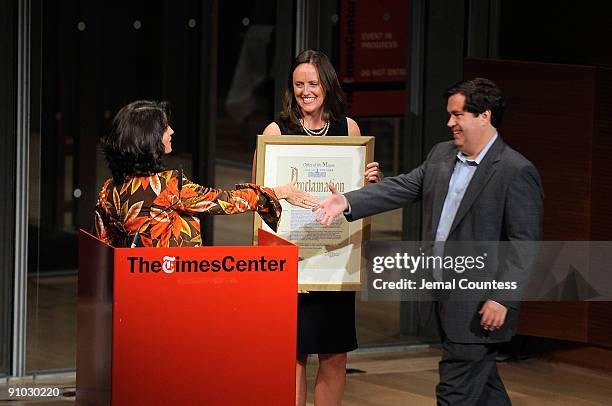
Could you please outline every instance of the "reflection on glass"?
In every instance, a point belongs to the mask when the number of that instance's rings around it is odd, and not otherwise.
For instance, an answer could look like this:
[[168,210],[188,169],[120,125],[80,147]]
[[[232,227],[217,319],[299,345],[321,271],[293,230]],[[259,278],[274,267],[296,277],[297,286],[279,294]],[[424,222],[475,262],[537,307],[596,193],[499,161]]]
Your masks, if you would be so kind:
[[[31,104],[33,121],[30,148],[30,161],[27,337],[26,372],[74,369],[76,353],[77,253],[77,233],[79,228],[91,229],[92,224],[92,210],[103,182],[110,174],[98,145],[99,138],[110,126],[110,121],[119,107],[130,101],[140,99],[167,100],[177,111],[171,118],[176,135],[173,145],[176,152],[166,162],[167,166],[175,168],[182,166],[186,174],[193,178],[193,153],[200,137],[199,92],[201,81],[199,67],[202,53],[207,54],[209,45],[202,43],[201,2],[174,2],[171,8],[152,7],[140,10],[95,2],[40,2],[40,9],[33,10],[33,20],[44,18],[39,44],[33,46],[33,53],[38,52],[43,63],[33,67],[31,74],[33,79]],[[79,15],[96,15],[81,30],[77,29],[74,18]],[[137,29],[133,23],[136,19],[142,23]]]
[[[225,27],[219,32],[218,56],[218,107],[216,121],[216,173],[215,185],[224,188],[233,188],[234,184],[251,181],[251,167],[256,137],[274,117],[274,85],[271,70],[274,59],[274,49],[276,34],[276,2],[264,0],[241,0],[236,2],[219,2],[219,15],[220,27]],[[239,216],[230,216],[214,221],[214,245],[252,245],[252,214]]]
[[250,164],[255,146],[255,137],[273,117],[274,93],[274,84],[271,73],[274,56],[276,12],[276,2],[261,0],[255,1],[242,0],[231,2],[220,2],[219,7],[220,26],[225,28],[219,32],[218,56],[218,78],[217,82],[218,102],[216,137],[217,159],[227,160],[244,165]]

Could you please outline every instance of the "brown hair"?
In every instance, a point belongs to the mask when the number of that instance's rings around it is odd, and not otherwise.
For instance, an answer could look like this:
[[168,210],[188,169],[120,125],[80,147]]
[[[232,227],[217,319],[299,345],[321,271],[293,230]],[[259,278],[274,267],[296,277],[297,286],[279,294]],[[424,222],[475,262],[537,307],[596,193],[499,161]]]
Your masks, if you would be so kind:
[[293,88],[293,74],[295,70],[300,64],[307,63],[313,64],[316,68],[320,78],[320,82],[325,92],[325,97],[323,107],[323,117],[325,120],[334,119],[338,119],[346,114],[346,107],[345,96],[340,84],[335,70],[328,58],[324,53],[316,50],[305,50],[295,58],[289,71],[283,102],[283,109],[280,113],[280,117],[291,131],[299,132],[301,129],[300,118],[303,117],[302,112],[295,98]]

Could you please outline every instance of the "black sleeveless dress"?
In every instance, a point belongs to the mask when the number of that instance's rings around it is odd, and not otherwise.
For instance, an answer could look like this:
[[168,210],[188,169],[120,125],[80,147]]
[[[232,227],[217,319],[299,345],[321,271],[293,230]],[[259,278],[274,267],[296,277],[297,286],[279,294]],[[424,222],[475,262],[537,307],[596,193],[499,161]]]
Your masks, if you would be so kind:
[[[312,292],[298,295],[298,311],[297,354],[327,354],[348,352],[357,348],[357,342],[355,322],[355,292],[348,291],[328,292],[310,291]],[[348,136],[348,127],[346,118],[342,116],[339,120],[331,120],[327,136]],[[287,125],[281,120],[276,121],[283,135],[306,135],[301,128],[298,132],[289,129]]]

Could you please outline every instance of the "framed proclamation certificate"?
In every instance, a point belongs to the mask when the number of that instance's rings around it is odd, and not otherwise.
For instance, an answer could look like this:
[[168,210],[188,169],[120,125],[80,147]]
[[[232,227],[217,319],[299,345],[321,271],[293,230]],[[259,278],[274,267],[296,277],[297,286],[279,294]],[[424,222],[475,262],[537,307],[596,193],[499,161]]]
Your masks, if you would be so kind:
[[[332,182],[341,194],[363,187],[365,182],[364,175],[365,165],[373,160],[374,146],[374,138],[363,136],[356,137],[344,136],[331,137],[325,136],[312,137],[304,136],[259,136],[257,144],[256,184],[273,187],[295,181],[297,187],[309,193],[320,201],[331,195],[327,184]],[[298,279],[299,289],[308,290],[359,290],[361,282],[361,242],[369,237],[370,222],[368,218],[348,223],[343,216],[339,216],[330,227],[321,225],[315,220],[316,214],[309,210],[293,206],[285,201],[281,201],[283,210],[277,235],[299,245]],[[259,227],[272,231],[255,215],[254,231]]]

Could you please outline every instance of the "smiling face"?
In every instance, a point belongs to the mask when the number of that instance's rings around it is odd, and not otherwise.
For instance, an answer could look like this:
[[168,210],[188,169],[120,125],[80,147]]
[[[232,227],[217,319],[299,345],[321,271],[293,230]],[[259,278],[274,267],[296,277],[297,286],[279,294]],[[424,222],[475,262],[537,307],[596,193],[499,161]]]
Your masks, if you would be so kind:
[[162,142],[164,146],[164,154],[168,154],[172,152],[172,148],[171,144],[172,136],[174,132],[170,125],[168,125],[165,130],[162,138]]
[[316,115],[322,113],[325,96],[325,90],[321,84],[319,74],[317,68],[312,63],[302,63],[296,67],[293,73],[293,90],[295,98],[304,115]]
[[462,93],[457,93],[448,98],[447,105],[447,111],[449,114],[449,119],[446,126],[451,129],[455,143],[459,150],[471,159],[475,158],[486,143],[492,134],[490,130],[492,129],[490,122],[490,111],[486,111],[478,115],[465,110],[465,97]]

